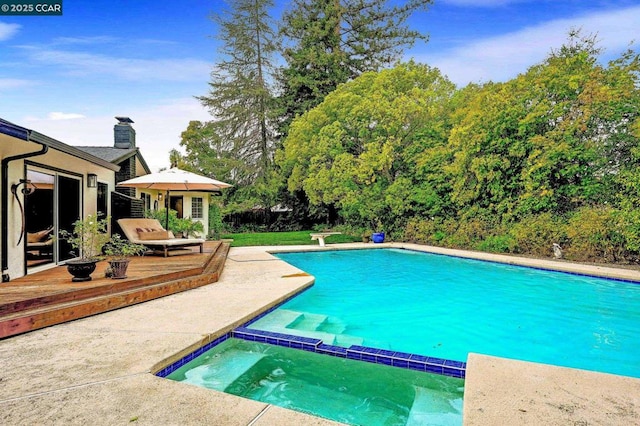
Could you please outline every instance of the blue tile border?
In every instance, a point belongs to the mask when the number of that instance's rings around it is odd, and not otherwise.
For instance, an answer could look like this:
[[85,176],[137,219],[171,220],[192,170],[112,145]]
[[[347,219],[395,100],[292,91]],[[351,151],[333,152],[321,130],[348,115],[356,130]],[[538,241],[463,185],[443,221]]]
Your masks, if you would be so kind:
[[156,376],[165,377],[210,349],[231,337],[244,340],[257,342],[307,351],[337,357],[419,371],[437,374],[464,379],[466,375],[466,363],[462,362],[420,355],[356,345],[352,345],[348,348],[324,344],[321,339],[298,336],[260,330],[243,327],[239,327],[230,332],[216,339],[156,373]]
[[179,368],[203,354],[207,351],[230,338],[232,333],[228,333],[224,335],[217,338],[192,352],[179,360],[157,372],[155,375],[159,377],[165,378]]

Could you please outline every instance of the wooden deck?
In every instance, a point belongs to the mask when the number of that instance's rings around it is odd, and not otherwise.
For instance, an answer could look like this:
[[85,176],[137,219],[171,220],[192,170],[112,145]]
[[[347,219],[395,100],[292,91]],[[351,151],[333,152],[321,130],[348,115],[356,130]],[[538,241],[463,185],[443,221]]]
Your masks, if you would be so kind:
[[195,250],[190,254],[168,257],[151,256],[133,257],[129,265],[126,279],[113,279],[103,277],[107,262],[99,262],[91,281],[76,283],[71,281],[71,276],[64,265],[0,284],[0,339],[57,324],[105,312],[187,290],[218,281],[230,247],[228,243],[213,241],[205,243],[203,254]]

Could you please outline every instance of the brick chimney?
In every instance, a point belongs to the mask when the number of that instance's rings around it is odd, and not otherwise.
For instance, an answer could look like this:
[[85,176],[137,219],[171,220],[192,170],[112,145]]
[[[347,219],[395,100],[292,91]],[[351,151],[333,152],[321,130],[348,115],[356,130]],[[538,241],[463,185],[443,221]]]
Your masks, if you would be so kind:
[[[128,117],[114,117],[119,121],[114,127],[114,149],[135,149],[135,131],[131,125],[134,122]],[[124,181],[136,177],[136,156],[133,155],[119,163],[120,169],[115,175],[116,183]],[[135,197],[137,189],[133,188],[118,187],[115,191],[130,197]]]
[[114,117],[119,121],[114,127],[114,148],[127,149],[135,148],[135,137],[136,133],[131,124],[134,122],[128,117]]

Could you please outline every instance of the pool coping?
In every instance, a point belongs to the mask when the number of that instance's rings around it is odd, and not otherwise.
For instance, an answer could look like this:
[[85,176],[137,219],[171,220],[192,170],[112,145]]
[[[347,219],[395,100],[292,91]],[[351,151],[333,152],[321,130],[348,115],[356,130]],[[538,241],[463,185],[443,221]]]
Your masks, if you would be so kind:
[[535,269],[566,273],[640,283],[640,270],[575,262],[558,259],[548,259],[525,257],[514,255],[496,254],[484,252],[454,249],[411,243],[393,242],[395,243],[365,244],[354,247],[348,244],[335,245],[319,248],[299,246],[292,250],[291,246],[269,248],[266,252],[274,254],[280,253],[325,250],[340,250],[396,248],[454,257],[527,267]]
[[[350,244],[328,244],[324,249],[316,246],[262,247],[231,248],[223,274],[218,283],[137,305],[29,333],[0,341],[0,357],[5,368],[1,375],[0,406],[5,424],[62,423],[122,424],[134,421],[141,424],[184,424],[187,418],[191,423],[229,425],[334,425],[338,423],[278,407],[155,377],[153,373],[198,348],[204,346],[313,283],[314,278],[270,254],[281,251],[352,249],[395,247],[537,267],[551,265],[561,271],[601,276],[608,271],[613,271],[612,278],[640,282],[640,272],[620,269],[553,261],[536,260],[399,243],[370,244],[354,243]],[[640,379],[469,354],[465,384],[464,425],[502,424],[637,424],[640,410]]]

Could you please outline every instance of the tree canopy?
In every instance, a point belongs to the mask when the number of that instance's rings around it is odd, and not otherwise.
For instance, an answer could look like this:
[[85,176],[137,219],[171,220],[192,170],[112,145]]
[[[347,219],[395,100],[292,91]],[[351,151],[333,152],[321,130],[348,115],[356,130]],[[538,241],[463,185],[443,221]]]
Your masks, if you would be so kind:
[[312,204],[336,204],[345,218],[358,224],[372,226],[393,216],[403,216],[408,212],[436,208],[435,189],[426,182],[421,182],[417,175],[433,151],[437,152],[446,143],[450,102],[456,87],[436,70],[424,65],[409,63],[379,73],[369,72],[351,82],[341,86],[327,97],[319,106],[306,113],[293,123],[283,149],[278,157],[278,162],[288,179],[288,190],[304,190]]
[[388,0],[294,0],[292,6],[284,15],[281,31],[286,43],[283,53],[286,64],[279,72],[281,91],[279,98],[281,130],[285,135],[292,119],[317,105],[340,84],[348,81],[367,71],[377,71],[399,60],[405,48],[413,45],[417,39],[426,39],[425,35],[409,28],[406,21],[415,11],[426,8],[432,0],[408,0],[390,5]]
[[[296,0],[286,13],[281,32],[286,41],[283,67],[267,79],[259,71],[275,71],[268,66],[272,44],[257,45],[255,35],[262,32],[262,17],[241,28],[237,25],[248,15],[233,15],[222,35],[228,36],[229,60],[220,64],[212,80],[210,95],[201,99],[212,108],[214,119],[208,123],[192,122],[182,136],[187,153],[181,160],[200,171],[215,170],[221,178],[239,184],[234,190],[235,211],[254,209],[255,205],[288,207],[288,212],[279,225],[291,229],[321,224],[342,226],[352,230],[386,230],[394,238],[444,246],[549,256],[553,242],[562,245],[568,258],[640,261],[640,57],[632,48],[607,64],[601,62],[596,40],[571,30],[567,43],[510,81],[456,87],[438,69],[412,61],[394,63],[402,49],[423,36],[405,26],[410,14],[431,2],[414,0],[390,6],[384,0]],[[264,11],[269,2],[242,0],[235,7]],[[270,82],[280,81],[277,97]],[[267,55],[258,61],[257,50]],[[269,163],[275,146],[274,164]]]
[[209,94],[198,98],[211,112],[213,119],[207,123],[191,123],[182,142],[188,153],[197,156],[208,155],[210,164],[216,163],[216,157],[227,157],[226,166],[232,165],[235,161],[244,163],[242,168],[239,163],[229,170],[218,170],[229,174],[221,177],[242,185],[247,179],[252,183],[259,178],[264,178],[269,174],[274,144],[273,127],[270,122],[273,93],[272,87],[275,70],[273,59],[279,47],[279,42],[274,23],[268,12],[273,5],[273,0],[235,0],[229,10],[224,10],[213,17],[219,28],[217,38],[223,43],[220,51],[222,55],[211,74]]
[[406,239],[459,247],[540,254],[547,253],[553,242],[569,245],[570,256],[616,259],[632,256],[640,247],[639,183],[640,63],[637,53],[630,51],[608,64],[599,64],[595,39],[572,34],[567,44],[511,81],[455,88],[437,69],[409,62],[384,71],[367,73],[335,89],[321,104],[294,120],[277,161],[288,180],[289,191],[304,191],[311,204],[336,206],[343,221],[352,225],[385,228]]

